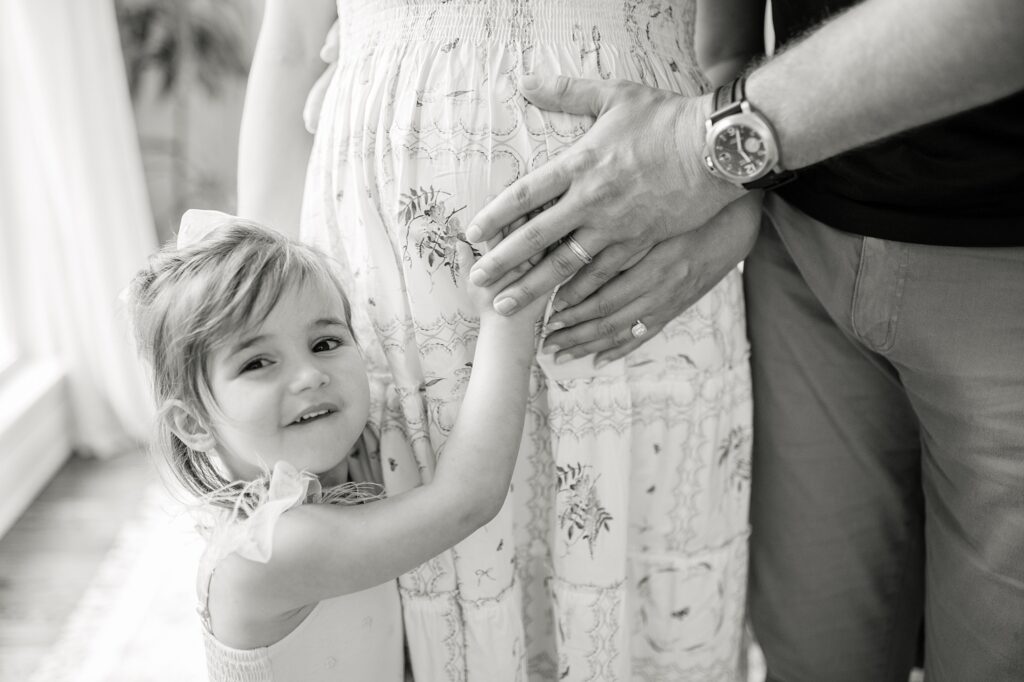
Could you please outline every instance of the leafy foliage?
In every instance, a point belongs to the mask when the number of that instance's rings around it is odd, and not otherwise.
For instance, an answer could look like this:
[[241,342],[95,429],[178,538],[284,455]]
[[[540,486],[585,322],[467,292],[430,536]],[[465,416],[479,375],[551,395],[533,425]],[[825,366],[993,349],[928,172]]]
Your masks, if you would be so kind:
[[224,77],[232,75],[243,77],[248,74],[248,57],[237,4],[223,0],[115,0],[116,9],[130,92],[136,98],[144,74],[155,71],[159,76],[159,95],[171,95],[182,83],[187,54],[196,61],[195,78],[210,95],[219,94]]
[[414,223],[421,222],[420,236],[415,243],[415,250],[418,258],[425,260],[431,271],[446,267],[454,284],[458,284],[459,264],[457,257],[457,247],[460,242],[469,246],[476,257],[481,255],[467,240],[461,228],[461,222],[456,214],[463,210],[465,205],[449,211],[446,201],[452,194],[431,186],[427,188],[411,188],[400,196],[400,207],[398,211],[398,220],[405,226],[406,236],[406,257],[408,257],[408,243],[412,236]]
[[594,550],[601,530],[609,531],[613,517],[600,502],[595,478],[590,475],[591,467],[577,463],[556,467],[558,495],[569,495],[569,500],[559,515],[559,527],[566,533],[566,537],[570,544],[583,540],[587,542],[590,555],[594,557]]

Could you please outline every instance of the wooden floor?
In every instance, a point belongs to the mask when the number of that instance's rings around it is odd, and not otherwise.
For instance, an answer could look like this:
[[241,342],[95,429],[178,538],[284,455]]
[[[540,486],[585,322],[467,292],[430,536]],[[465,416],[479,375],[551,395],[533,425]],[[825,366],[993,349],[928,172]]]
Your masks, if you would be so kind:
[[[143,453],[132,453],[104,461],[72,457],[11,530],[0,541],[0,681],[28,680],[57,640],[68,617],[75,608],[125,524],[134,518],[142,503],[145,489],[157,475]],[[924,678],[920,671],[915,671],[910,682],[922,682]],[[752,679],[760,679],[752,669]]]
[[51,645],[56,641],[67,618],[88,586],[123,525],[139,507],[146,484],[157,475],[143,452],[133,452],[104,461],[72,457],[14,526],[0,541],[0,680],[26,680],[37,667]]

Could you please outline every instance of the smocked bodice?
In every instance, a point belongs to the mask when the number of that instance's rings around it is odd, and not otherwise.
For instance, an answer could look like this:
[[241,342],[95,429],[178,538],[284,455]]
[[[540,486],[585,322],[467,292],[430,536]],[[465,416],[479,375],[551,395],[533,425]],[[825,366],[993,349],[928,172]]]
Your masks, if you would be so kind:
[[695,4],[693,0],[338,0],[340,35],[343,46],[363,46],[385,43],[436,42],[444,49],[464,41],[477,44],[506,44],[526,49],[538,44],[567,42],[610,45],[620,49],[639,50],[654,56],[692,55]]

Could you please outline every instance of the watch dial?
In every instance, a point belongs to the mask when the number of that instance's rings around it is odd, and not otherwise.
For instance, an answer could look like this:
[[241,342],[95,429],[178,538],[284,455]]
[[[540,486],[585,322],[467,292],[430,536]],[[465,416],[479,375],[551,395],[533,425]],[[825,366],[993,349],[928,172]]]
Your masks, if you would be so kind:
[[715,137],[713,152],[716,164],[721,171],[739,177],[750,177],[761,171],[767,165],[767,154],[761,137],[756,131],[746,125],[733,125],[724,129]]

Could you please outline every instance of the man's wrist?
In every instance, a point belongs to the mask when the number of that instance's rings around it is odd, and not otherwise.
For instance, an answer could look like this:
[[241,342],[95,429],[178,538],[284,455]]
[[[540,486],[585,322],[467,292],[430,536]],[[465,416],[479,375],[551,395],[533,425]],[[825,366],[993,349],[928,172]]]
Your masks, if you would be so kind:
[[802,164],[795,163],[796,151],[793,147],[795,141],[787,134],[789,127],[783,113],[774,106],[775,102],[773,98],[769,96],[764,87],[764,80],[762,71],[764,64],[747,75],[746,89],[748,98],[771,123],[777,138],[778,145],[779,165],[789,170],[797,170]]
[[698,97],[687,99],[688,105],[677,119],[676,136],[677,148],[684,164],[685,176],[689,182],[697,182],[702,187],[693,192],[698,195],[706,192],[721,198],[721,207],[746,194],[745,190],[710,172],[704,161],[704,152],[706,137],[706,122],[714,111],[714,90]]
[[716,89],[713,95],[713,112],[706,121],[706,138],[703,154],[704,166],[711,175],[748,190],[776,188],[795,179],[796,174],[781,165],[778,137],[770,120],[746,96],[746,79],[741,76]]

